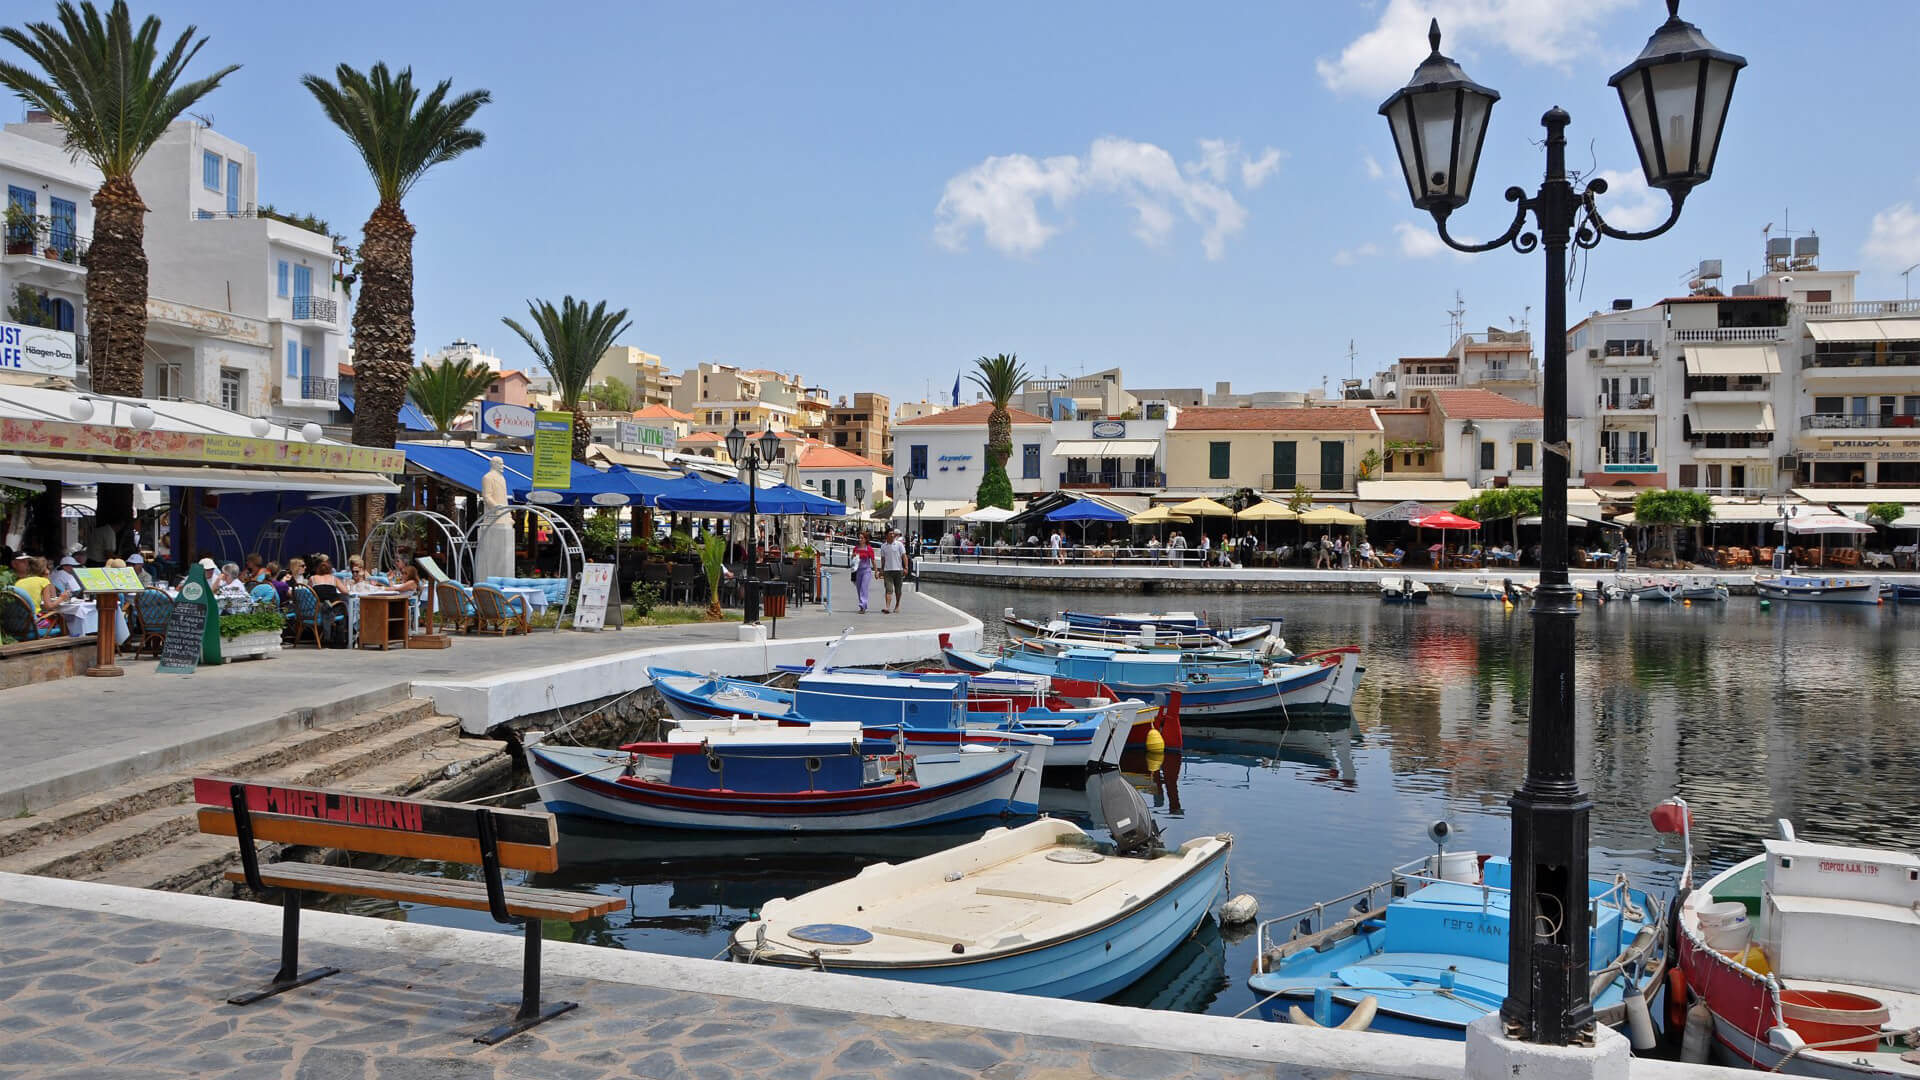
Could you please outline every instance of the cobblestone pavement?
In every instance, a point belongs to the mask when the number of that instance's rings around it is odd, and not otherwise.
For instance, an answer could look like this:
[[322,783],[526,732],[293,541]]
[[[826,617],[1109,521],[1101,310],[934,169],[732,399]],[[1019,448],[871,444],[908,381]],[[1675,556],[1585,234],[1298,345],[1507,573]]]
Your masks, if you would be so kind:
[[226,995],[265,984],[278,962],[275,937],[11,902],[0,909],[0,1078],[127,1080],[173,1077],[300,1080],[597,1080],[601,1078],[733,1078],[871,1080],[1055,1080],[1093,1076],[1132,1080],[1340,1075],[1345,1073],[882,1018],[822,1008],[792,1008],[751,1000],[578,979],[548,978],[545,999],[578,1001],[581,1008],[490,1049],[471,1037],[508,1017],[517,1001],[519,941],[503,934],[500,949],[513,968],[422,959],[379,951],[310,945],[302,947],[302,968],[337,965],[343,973],[248,1007],[228,1006]]

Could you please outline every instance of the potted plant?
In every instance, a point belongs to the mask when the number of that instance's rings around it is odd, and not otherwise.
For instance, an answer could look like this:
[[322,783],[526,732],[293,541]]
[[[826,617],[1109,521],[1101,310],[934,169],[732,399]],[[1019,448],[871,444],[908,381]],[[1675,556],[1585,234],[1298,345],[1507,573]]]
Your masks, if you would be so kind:
[[32,211],[17,205],[10,204],[6,207],[4,219],[4,253],[32,255],[37,251],[39,242],[47,236],[49,231],[48,223]]
[[284,615],[277,609],[257,607],[250,611],[220,615],[219,630],[222,640],[221,654],[224,660],[272,655],[280,652],[282,643],[281,635],[286,621]]

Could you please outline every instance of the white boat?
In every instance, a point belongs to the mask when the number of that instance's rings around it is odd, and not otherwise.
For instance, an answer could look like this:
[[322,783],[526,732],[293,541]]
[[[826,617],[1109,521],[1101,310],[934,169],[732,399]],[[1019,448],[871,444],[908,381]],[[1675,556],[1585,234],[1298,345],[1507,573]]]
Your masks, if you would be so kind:
[[1628,576],[1615,578],[1610,584],[1610,597],[1616,599],[1625,599],[1636,602],[1670,602],[1676,600],[1680,585],[1676,580],[1660,578]]
[[1674,596],[1674,600],[1692,602],[1725,602],[1731,593],[1726,585],[1717,581],[1689,581],[1678,588]]
[[[792,899],[768,900],[757,917],[734,930],[729,951],[736,960],[924,983],[1083,1000],[1101,1000],[1125,988],[1165,958],[1205,920],[1224,889],[1230,840],[1224,836],[1197,837],[1168,852],[1152,843],[1135,854],[1104,853],[1077,825],[1050,817],[1012,829],[993,829],[976,841],[905,863],[869,865],[854,877]],[[1111,824],[1116,837],[1150,819],[1136,792],[1124,819]]]
[[[1711,1054],[1722,1063],[1796,1075],[1853,1080],[1920,1077],[1920,881],[1920,855],[1910,852],[1798,841],[1784,820],[1781,839],[1764,841],[1764,852],[1724,871],[1687,896],[1678,913],[1678,953],[1685,989],[1711,1019]],[[1701,1058],[1709,1048],[1688,1044],[1689,1058]]]
[[1379,582],[1381,597],[1384,602],[1395,603],[1425,604],[1431,591],[1430,585],[1409,577],[1382,577]]
[[1516,603],[1532,592],[1533,586],[1529,583],[1504,578],[1476,577],[1471,579],[1446,582],[1445,587],[1451,595],[1472,599],[1498,600],[1503,599]]
[[1784,574],[1753,577],[1756,590],[1763,599],[1834,604],[1877,604],[1881,602],[1880,591],[1876,579],[1857,577],[1834,577]]

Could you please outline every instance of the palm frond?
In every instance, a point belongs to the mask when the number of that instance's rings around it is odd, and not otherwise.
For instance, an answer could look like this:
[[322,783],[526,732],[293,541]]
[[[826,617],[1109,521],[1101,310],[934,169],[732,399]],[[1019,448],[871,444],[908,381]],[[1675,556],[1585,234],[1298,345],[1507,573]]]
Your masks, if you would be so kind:
[[62,0],[56,6],[57,24],[40,22],[0,29],[0,40],[14,46],[38,71],[0,60],[0,84],[47,113],[64,128],[67,151],[92,163],[108,180],[129,178],[148,151],[178,117],[240,67],[232,64],[204,78],[182,82],[183,74],[208,39],[194,37],[198,28],[190,25],[162,55],[160,48],[161,23],[150,15],[135,28],[125,0],[115,0],[104,16],[91,2]]
[[552,378],[563,409],[576,411],[592,380],[592,374],[602,355],[631,325],[625,308],[608,313],[605,300],[594,304],[565,295],[558,309],[551,301],[528,301],[529,319],[535,329],[531,331],[513,318],[503,317],[502,322],[522,338]]
[[411,68],[403,68],[395,75],[383,61],[362,72],[344,63],[337,66],[332,82],[319,75],[303,75],[301,82],[315,98],[327,118],[348,137],[368,168],[382,203],[398,203],[430,169],[484,144],[485,133],[467,126],[481,106],[492,100],[487,90],[470,91],[448,100],[452,81],[442,81],[424,95],[414,84]]
[[443,435],[451,429],[453,423],[471,403],[486,393],[498,376],[485,365],[465,358],[414,367],[409,378],[408,393],[415,403],[434,423],[437,430]]
[[976,361],[979,370],[967,376],[969,380],[979,386],[996,409],[1004,409],[1030,377],[1024,366],[1019,363],[1015,354],[1003,353],[991,357],[983,356]]

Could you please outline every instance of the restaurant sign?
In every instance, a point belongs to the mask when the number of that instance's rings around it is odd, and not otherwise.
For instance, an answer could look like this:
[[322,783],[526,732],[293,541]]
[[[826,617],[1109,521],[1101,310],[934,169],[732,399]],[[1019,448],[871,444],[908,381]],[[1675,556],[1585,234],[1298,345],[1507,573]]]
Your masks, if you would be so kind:
[[56,376],[71,379],[76,376],[77,362],[76,334],[69,332],[0,321],[0,373],[20,374],[39,378]]
[[573,414],[569,412],[540,411],[536,415],[533,439],[532,468],[532,488],[564,491],[572,486],[572,434]]
[[1880,450],[1864,448],[1830,449],[1801,452],[1798,456],[1804,460],[1813,461],[1850,461],[1905,462],[1920,461],[1920,448],[1896,450]]
[[529,407],[515,404],[483,401],[480,406],[480,433],[510,437],[531,438],[535,430],[535,411]]
[[47,420],[0,419],[0,452],[129,458],[265,468],[302,468],[392,474],[404,471],[405,451],[339,444],[320,444],[211,433],[160,430]]
[[643,425],[632,421],[620,421],[617,425],[617,443],[622,448],[637,446],[664,451],[668,448],[669,442],[667,432],[660,428]]
[[1126,425],[1125,421],[1106,420],[1094,422],[1091,427],[1092,437],[1096,439],[1117,439],[1126,437]]

